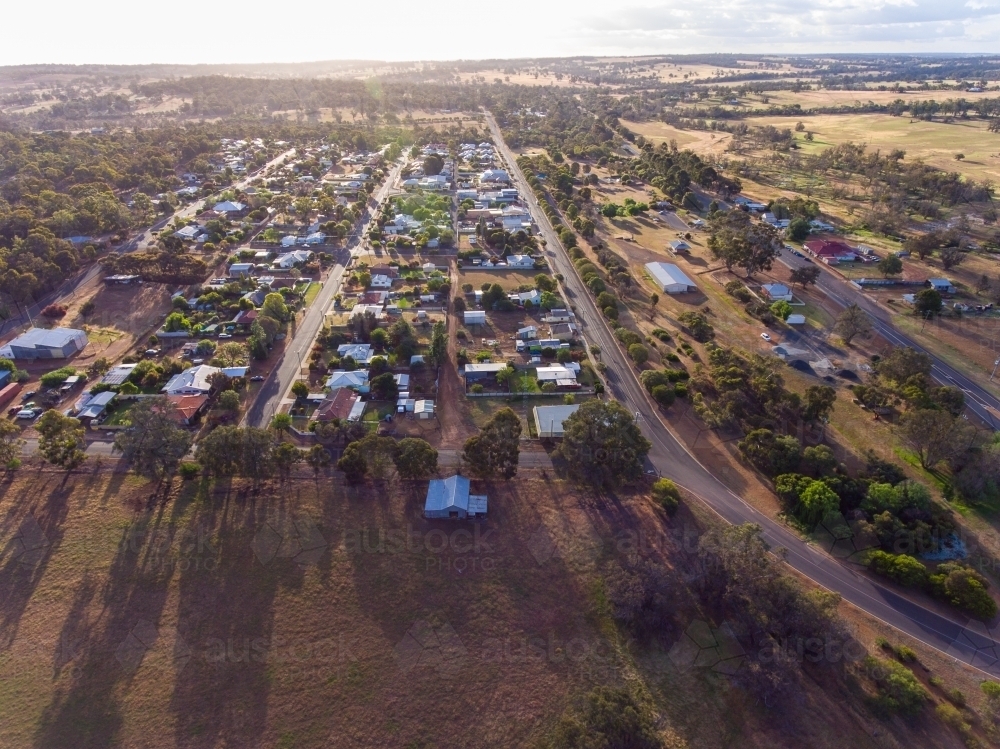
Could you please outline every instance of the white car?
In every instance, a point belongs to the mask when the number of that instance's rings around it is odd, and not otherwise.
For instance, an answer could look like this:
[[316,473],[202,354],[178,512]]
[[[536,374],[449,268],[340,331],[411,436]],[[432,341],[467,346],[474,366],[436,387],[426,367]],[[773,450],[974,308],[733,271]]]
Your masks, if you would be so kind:
[[765,333],[761,333],[760,337],[765,341],[770,342],[771,338],[769,334]]
[[34,419],[37,415],[36,411],[29,409],[21,409],[16,415],[16,419]]

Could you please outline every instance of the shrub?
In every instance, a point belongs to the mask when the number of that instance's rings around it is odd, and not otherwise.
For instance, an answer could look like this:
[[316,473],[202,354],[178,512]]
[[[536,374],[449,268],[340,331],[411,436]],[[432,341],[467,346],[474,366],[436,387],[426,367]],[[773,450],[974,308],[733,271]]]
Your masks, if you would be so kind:
[[964,719],[961,713],[957,708],[950,704],[943,702],[936,706],[935,712],[942,721],[959,731],[963,733],[969,731],[971,727]]
[[182,479],[186,480],[190,480],[196,477],[200,470],[199,464],[192,462],[182,462],[178,468],[178,472]]
[[915,651],[907,646],[903,645],[900,645],[895,648],[896,657],[901,661],[905,663],[915,662],[918,659]]
[[63,367],[41,375],[40,380],[41,384],[46,387],[54,387],[64,382],[67,378],[76,374],[76,370],[71,367]]
[[1000,702],[1000,683],[988,680],[982,682],[980,685],[981,690],[988,700],[993,701]]
[[642,338],[635,332],[623,327],[620,327],[615,330],[615,335],[621,343],[627,347],[632,345],[641,343]]
[[871,554],[868,561],[868,566],[873,572],[889,578],[902,585],[910,587],[921,587],[927,582],[928,574],[925,566],[914,557],[903,554],[894,554],[879,550]]
[[654,399],[661,405],[665,407],[672,405],[676,398],[675,389],[667,385],[658,385],[652,388],[651,394]]
[[54,303],[47,306],[41,311],[41,315],[50,319],[58,319],[64,317],[67,313],[67,309],[65,305],[58,304]]
[[628,355],[637,365],[641,365],[648,361],[649,355],[648,349],[640,343],[636,343],[628,346]]
[[652,491],[653,498],[666,510],[669,515],[673,515],[678,508],[680,500],[680,494],[676,485],[670,479],[660,478],[653,484]]
[[484,392],[484,388],[482,384],[477,383],[470,386],[470,391],[473,393],[479,394]]
[[688,388],[686,384],[680,383],[674,386],[674,390],[675,396],[679,398],[683,398],[687,397],[688,393]]
[[652,331],[651,335],[659,340],[663,342],[669,342],[671,339],[671,335],[667,331],[660,328],[656,328]]
[[876,708],[886,715],[900,714],[913,717],[921,711],[927,698],[927,693],[909,669],[901,664],[868,656],[865,660],[869,673],[877,674],[876,681],[879,688],[879,695],[876,699]]

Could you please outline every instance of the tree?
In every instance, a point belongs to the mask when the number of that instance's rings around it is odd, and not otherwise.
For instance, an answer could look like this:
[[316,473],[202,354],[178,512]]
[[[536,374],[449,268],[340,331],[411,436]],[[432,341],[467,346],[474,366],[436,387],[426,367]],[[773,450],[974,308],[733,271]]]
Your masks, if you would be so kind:
[[281,294],[273,292],[266,295],[261,310],[261,314],[271,318],[279,322],[283,322],[287,320],[289,316],[289,310]]
[[480,434],[469,438],[464,444],[462,456],[463,462],[468,465],[471,472],[483,477],[513,478],[517,472],[519,453],[519,441],[522,431],[522,425],[517,415],[508,407],[497,411],[481,430]]
[[171,313],[166,317],[163,328],[164,332],[178,332],[190,330],[191,324],[189,320],[180,312],[175,311]]
[[960,417],[956,418],[946,411],[934,409],[919,409],[906,412],[899,421],[898,431],[902,441],[916,453],[923,468],[932,469],[942,462],[953,460],[964,454],[974,446],[977,435],[975,427]]
[[989,291],[992,285],[990,278],[986,274],[982,274],[976,283],[975,288],[976,294],[978,295]]
[[655,292],[650,295],[650,309],[651,319],[660,299],[659,295]]
[[879,261],[877,265],[878,270],[882,273],[885,278],[902,273],[903,267],[902,262],[899,257],[894,254],[889,254]]
[[814,480],[799,494],[799,505],[796,511],[796,515],[807,527],[813,527],[823,520],[827,515],[838,510],[839,506],[839,496],[822,481]]
[[815,285],[817,282],[821,273],[820,269],[814,265],[808,265],[800,268],[793,269],[790,274],[790,281],[804,288],[808,285]]
[[369,476],[378,480],[385,480],[395,466],[395,457],[397,449],[397,442],[390,437],[369,434],[362,439],[348,444],[337,464],[338,469],[344,472],[349,483],[359,483]]
[[792,308],[789,302],[782,300],[774,301],[770,306],[770,311],[775,317],[785,322],[792,313]]
[[652,445],[642,434],[631,412],[616,401],[591,400],[585,403],[564,422],[564,437],[558,451],[567,462],[569,470],[580,480],[590,480],[613,485],[630,482],[642,476],[643,463]]
[[808,221],[801,217],[797,217],[790,222],[786,230],[786,238],[792,241],[799,242],[804,241],[811,231],[811,227]]
[[308,383],[298,379],[292,386],[291,391],[297,399],[303,399],[307,397],[310,391]]
[[834,327],[834,332],[841,337],[846,345],[850,345],[851,341],[858,336],[865,338],[871,334],[872,324],[868,314],[856,304],[852,303],[846,307],[838,317]]
[[234,476],[241,470],[243,439],[242,430],[235,426],[223,426],[215,429],[198,441],[195,456],[207,474],[217,476]]
[[387,401],[395,401],[398,394],[398,388],[394,376],[391,372],[385,372],[371,379],[369,383],[370,392],[374,400]]
[[925,316],[930,317],[941,312],[943,305],[943,300],[941,295],[936,289],[930,288],[925,288],[918,292],[914,296],[914,309],[915,313]]
[[939,255],[943,268],[947,271],[963,263],[966,258],[966,254],[960,249],[956,247],[948,247],[941,250]]
[[429,354],[431,362],[436,366],[441,366],[447,361],[447,342],[446,327],[444,323],[440,321],[434,324],[432,331],[430,350]]
[[837,398],[836,391],[833,387],[822,385],[811,385],[806,388],[803,407],[803,418],[808,422],[825,420],[832,411]]
[[276,413],[273,417],[269,425],[269,428],[277,432],[286,432],[292,427],[292,417],[287,413]]
[[228,411],[235,412],[239,410],[240,404],[239,394],[233,390],[226,390],[219,394],[217,404],[219,408]]
[[172,473],[191,448],[192,436],[177,425],[174,405],[165,398],[139,400],[128,411],[129,427],[116,435],[114,446],[132,466],[136,473],[149,478],[157,478]]
[[309,466],[313,469],[314,475],[318,477],[319,473],[331,462],[331,456],[328,450],[321,445],[317,444],[312,446],[305,456],[305,460]]
[[741,454],[749,463],[768,476],[775,476],[793,472],[798,466],[801,456],[801,446],[795,437],[775,435],[771,429],[759,428],[749,432],[737,445]]
[[875,369],[880,379],[893,383],[897,386],[901,386],[911,378],[920,375],[927,379],[930,375],[932,370],[932,360],[927,353],[908,347],[899,346],[894,348],[877,362]]
[[663,507],[669,515],[675,514],[678,508],[680,500],[680,494],[678,489],[674,482],[668,479],[660,478],[653,485],[651,493],[655,501]]
[[304,453],[290,442],[282,441],[276,444],[273,451],[273,461],[281,479],[288,478],[295,464],[301,462],[304,458]]
[[35,426],[40,435],[39,444],[39,451],[47,462],[70,470],[83,462],[86,458],[85,453],[84,428],[78,419],[65,416],[54,409],[45,412]]
[[639,366],[645,363],[649,357],[648,349],[643,345],[639,343],[636,343],[629,346],[628,351],[629,357]]
[[245,366],[249,364],[249,354],[246,345],[236,342],[227,342],[216,348],[212,363],[216,366],[225,368]]
[[394,459],[397,472],[401,477],[409,479],[419,479],[426,478],[437,470],[438,464],[438,452],[425,440],[418,438],[405,438],[399,441]]
[[21,431],[14,422],[7,420],[0,420],[0,464],[9,470],[20,466],[20,457],[24,443],[20,437]]

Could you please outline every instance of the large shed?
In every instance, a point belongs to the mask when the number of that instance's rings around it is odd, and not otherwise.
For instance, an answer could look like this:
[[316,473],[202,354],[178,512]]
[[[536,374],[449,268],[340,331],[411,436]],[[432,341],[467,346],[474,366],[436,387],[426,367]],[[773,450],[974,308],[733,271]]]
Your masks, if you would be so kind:
[[649,262],[645,267],[656,284],[664,293],[677,294],[696,290],[698,286],[676,265],[671,263],[655,262]]
[[484,519],[487,514],[487,495],[470,495],[470,479],[456,474],[446,479],[434,479],[430,481],[425,502],[424,517],[434,519]]
[[12,359],[60,359],[67,358],[81,351],[88,343],[87,334],[82,330],[58,327],[53,329],[32,328],[0,348],[0,355]]

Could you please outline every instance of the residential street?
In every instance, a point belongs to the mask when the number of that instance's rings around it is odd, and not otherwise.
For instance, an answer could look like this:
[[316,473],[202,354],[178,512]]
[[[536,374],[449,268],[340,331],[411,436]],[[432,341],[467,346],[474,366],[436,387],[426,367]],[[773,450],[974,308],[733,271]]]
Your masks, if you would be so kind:
[[993,675],[1000,675],[1000,631],[992,635],[982,624],[957,614],[945,617],[864,578],[846,565],[802,539],[780,523],[761,514],[725,486],[682,445],[661,418],[639,383],[631,364],[624,355],[571,264],[568,257],[516,165],[514,154],[508,148],[492,115],[487,112],[487,121],[496,144],[510,167],[510,173],[531,211],[546,243],[546,256],[555,271],[563,274],[568,301],[575,309],[581,332],[587,344],[598,344],[608,368],[608,393],[636,414],[644,434],[654,444],[648,458],[658,472],[694,493],[726,521],[735,524],[750,522],[760,524],[771,547],[787,549],[786,561],[792,568],[878,619],[943,652]]
[[[307,361],[312,344],[322,325],[327,309],[341,286],[346,266],[350,258],[363,249],[371,219],[377,209],[370,209],[366,214],[366,224],[349,238],[347,246],[337,252],[337,264],[331,268],[321,291],[297,323],[294,338],[288,342],[282,359],[263,384],[253,404],[244,417],[242,424],[263,427],[268,425],[294,381],[299,378],[303,363]],[[402,164],[397,164],[379,189],[375,197],[378,205],[382,204],[395,184],[402,169]]]

